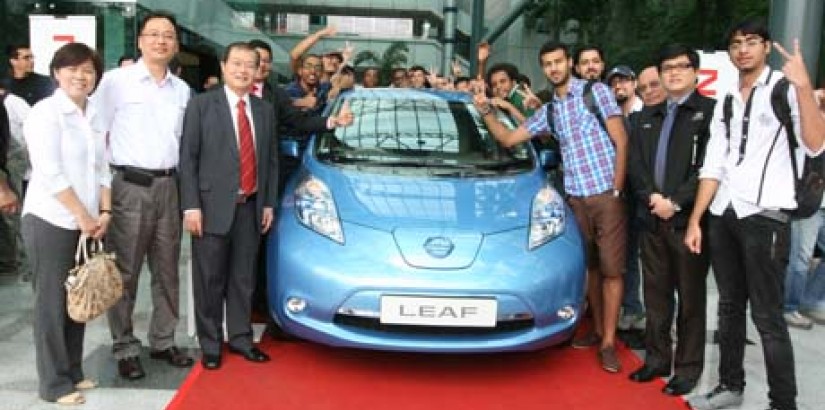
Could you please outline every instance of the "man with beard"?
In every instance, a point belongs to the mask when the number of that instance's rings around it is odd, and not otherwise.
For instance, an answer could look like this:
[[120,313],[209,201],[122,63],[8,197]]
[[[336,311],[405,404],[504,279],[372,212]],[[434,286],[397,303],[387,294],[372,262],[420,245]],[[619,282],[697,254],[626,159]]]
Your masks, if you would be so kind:
[[595,45],[587,45],[578,50],[574,58],[575,74],[580,78],[586,80],[591,80],[600,81],[604,78],[605,64],[604,54],[601,48]]
[[635,112],[641,111],[644,105],[642,101],[636,94],[637,83],[635,74],[631,68],[625,65],[620,65],[611,69],[607,75],[606,82],[613,92],[615,99],[622,109],[623,115],[626,117]]
[[[797,391],[793,347],[783,315],[783,286],[789,254],[790,218],[783,210],[796,210],[795,173],[791,153],[795,154],[798,169],[803,169],[806,155],[812,157],[822,152],[825,120],[818,109],[809,75],[797,40],[790,54],[776,42],[772,45],[767,27],[761,21],[749,20],[736,25],[727,35],[728,55],[740,74],[737,84],[721,94],[724,98],[715,108],[704,163],[699,174],[699,186],[684,241],[693,254],[708,250],[719,294],[719,384],[711,392],[690,399],[691,408],[706,410],[732,407],[742,405],[745,385],[744,363],[748,305],[762,342],[771,409],[795,410]],[[773,109],[774,86],[784,76],[789,83],[788,92],[781,95],[787,102],[791,124],[784,126]],[[772,48],[776,49],[785,61],[781,72],[772,70],[766,61]],[[705,211],[709,211],[705,238],[701,224]],[[730,127],[722,121],[726,116]]]
[[[520,85],[518,81],[519,75],[518,70],[514,65],[507,63],[500,63],[490,67],[487,77],[487,82],[492,89],[494,97],[507,102],[526,118],[533,114],[534,110],[525,106],[524,102],[525,98],[525,94],[519,89]],[[518,123],[524,122],[522,118]],[[495,104],[500,107],[502,105],[497,104]]]
[[[588,295],[594,323],[593,329],[583,337],[574,340],[573,347],[584,348],[599,345],[598,357],[604,370],[617,374],[621,366],[615,351],[617,322],[623,287],[622,277],[625,265],[626,220],[627,216],[622,195],[626,174],[627,137],[621,112],[607,86],[601,83],[593,84],[592,91],[598,114],[592,113],[586,106],[584,92],[587,81],[571,78],[572,60],[564,45],[552,40],[541,47],[539,59],[543,72],[554,88],[553,99],[517,128],[510,130],[497,120],[493,114],[489,99],[481,92],[474,94],[474,103],[489,130],[502,145],[509,147],[540,135],[553,134],[558,139],[564,164],[564,183],[570,205],[582,232],[588,264]],[[604,129],[596,115],[600,115],[605,124]]]
[[307,54],[302,58],[297,78],[284,89],[292,99],[293,105],[301,110],[313,113],[321,113],[327,101],[327,97],[331,87],[329,82],[320,82],[321,75],[323,71],[323,65],[319,56],[314,54]]

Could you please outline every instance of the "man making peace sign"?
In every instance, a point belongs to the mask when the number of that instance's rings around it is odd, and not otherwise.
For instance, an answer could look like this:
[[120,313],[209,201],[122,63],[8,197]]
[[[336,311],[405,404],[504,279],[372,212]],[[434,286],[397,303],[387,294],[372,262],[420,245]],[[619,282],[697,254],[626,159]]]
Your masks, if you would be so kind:
[[[734,26],[727,38],[729,57],[740,73],[737,88],[729,91],[732,100],[728,126],[723,122],[725,104],[717,104],[710,127],[711,134],[704,163],[699,175],[700,183],[684,242],[693,253],[703,252],[703,239],[707,241],[705,249],[709,251],[719,293],[718,309],[720,350],[719,385],[707,394],[691,398],[690,403],[694,409],[720,409],[742,405],[745,382],[743,366],[746,328],[746,307],[750,301],[751,315],[761,337],[769,390],[770,409],[796,409],[797,393],[792,345],[783,316],[783,282],[789,251],[790,227],[788,214],[781,211],[796,208],[794,174],[789,148],[788,132],[780,123],[772,109],[771,96],[774,85],[784,75],[792,85],[787,94],[794,129],[798,145],[797,155],[800,171],[804,162],[804,155],[813,156],[822,152],[825,123],[817,108],[811,83],[796,40],[793,53],[788,53],[777,43],[772,44],[786,60],[781,72],[772,70],[766,63],[771,46],[768,30],[761,22],[747,21]],[[703,238],[701,225],[707,221],[707,239]],[[703,215],[708,208],[711,214],[703,222]]]

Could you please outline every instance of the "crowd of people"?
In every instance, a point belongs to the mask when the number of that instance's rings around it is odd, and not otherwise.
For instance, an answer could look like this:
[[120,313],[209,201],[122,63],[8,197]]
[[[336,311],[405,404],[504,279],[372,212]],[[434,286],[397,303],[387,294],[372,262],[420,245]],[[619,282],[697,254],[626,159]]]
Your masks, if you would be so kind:
[[[40,398],[64,404],[83,404],[83,391],[97,385],[82,374],[83,326],[67,317],[63,284],[74,261],[75,247],[80,237],[103,238],[116,259],[124,284],[124,296],[107,313],[119,376],[132,381],[146,376],[139,357],[142,343],[134,333],[133,314],[144,259],[150,271],[152,312],[148,334],[150,357],[177,367],[190,367],[195,360],[176,346],[175,331],[179,318],[179,261],[183,228],[191,236],[196,327],[203,368],[219,370],[224,340],[230,352],[253,362],[268,362],[269,356],[252,344],[251,315],[255,306],[266,306],[261,239],[272,227],[285,167],[275,148],[280,134],[301,135],[351,125],[354,117],[347,104],[335,115],[323,117],[324,105],[352,87],[430,88],[471,93],[476,112],[494,137],[505,147],[552,135],[562,156],[563,190],[585,241],[588,271],[587,302],[593,326],[571,342],[574,348],[594,349],[602,368],[615,374],[622,368],[616,349],[619,330],[643,331],[644,365],[630,372],[630,380],[642,383],[668,376],[663,393],[680,396],[693,391],[703,371],[706,327],[706,277],[711,266],[719,292],[719,386],[690,400],[696,410],[741,405],[747,305],[764,348],[771,409],[796,409],[796,388],[792,347],[787,326],[807,329],[825,323],[825,266],[810,270],[815,247],[825,247],[825,210],[807,218],[790,218],[788,211],[796,207],[794,146],[799,161],[822,154],[825,123],[821,94],[815,93],[797,43],[788,50],[772,42],[765,24],[752,19],[734,26],[726,38],[729,56],[740,75],[735,88],[719,93],[730,98],[723,104],[696,92],[701,56],[686,44],[665,44],[639,72],[619,63],[608,69],[602,49],[588,45],[573,52],[560,42],[547,42],[538,53],[538,63],[550,86],[536,93],[515,65],[500,62],[487,68],[491,45],[478,45],[478,73],[465,75],[457,62],[448,77],[418,65],[393,68],[385,85],[377,68],[363,69],[357,82],[350,46],[317,54],[310,49],[336,31],[332,26],[309,35],[289,52],[293,81],[284,88],[270,83],[273,54],[267,41],[235,42],[226,47],[220,62],[221,78],[207,78],[199,95],[175,73],[173,60],[179,49],[179,30],[174,15],[153,11],[140,22],[138,40],[140,59],[122,58],[118,68],[104,73],[100,56],[85,44],[70,43],[57,50],[49,67],[51,79],[33,72],[33,54],[26,44],[9,47],[10,78],[0,83],[0,209],[6,217],[0,219],[0,270],[31,278],[35,293],[34,331]],[[772,91],[782,77],[792,85],[784,97],[791,109],[792,124],[782,123],[772,107]],[[767,66],[768,53],[777,52],[785,59],[780,71]],[[501,122],[503,114],[518,126],[512,129]]]

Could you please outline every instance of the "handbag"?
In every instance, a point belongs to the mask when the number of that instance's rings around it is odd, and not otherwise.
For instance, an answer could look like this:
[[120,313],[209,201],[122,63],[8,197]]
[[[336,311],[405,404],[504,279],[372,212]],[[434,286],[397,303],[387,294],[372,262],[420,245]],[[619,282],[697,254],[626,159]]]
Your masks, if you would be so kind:
[[87,247],[88,237],[82,234],[79,240],[75,256],[75,267],[70,270],[65,285],[67,292],[67,309],[69,317],[76,322],[85,323],[99,316],[120,299],[123,292],[123,284],[121,275],[115,263],[115,257],[113,253],[104,253],[102,240],[91,241],[91,255]]

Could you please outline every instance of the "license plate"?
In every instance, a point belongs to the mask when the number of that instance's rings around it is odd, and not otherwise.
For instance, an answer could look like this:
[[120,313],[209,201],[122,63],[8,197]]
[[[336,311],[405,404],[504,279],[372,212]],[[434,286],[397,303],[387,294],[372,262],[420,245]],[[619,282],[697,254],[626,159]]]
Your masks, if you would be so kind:
[[497,315],[497,300],[489,298],[456,298],[434,297],[396,296],[381,296],[380,322],[384,324],[456,327],[495,327]]

